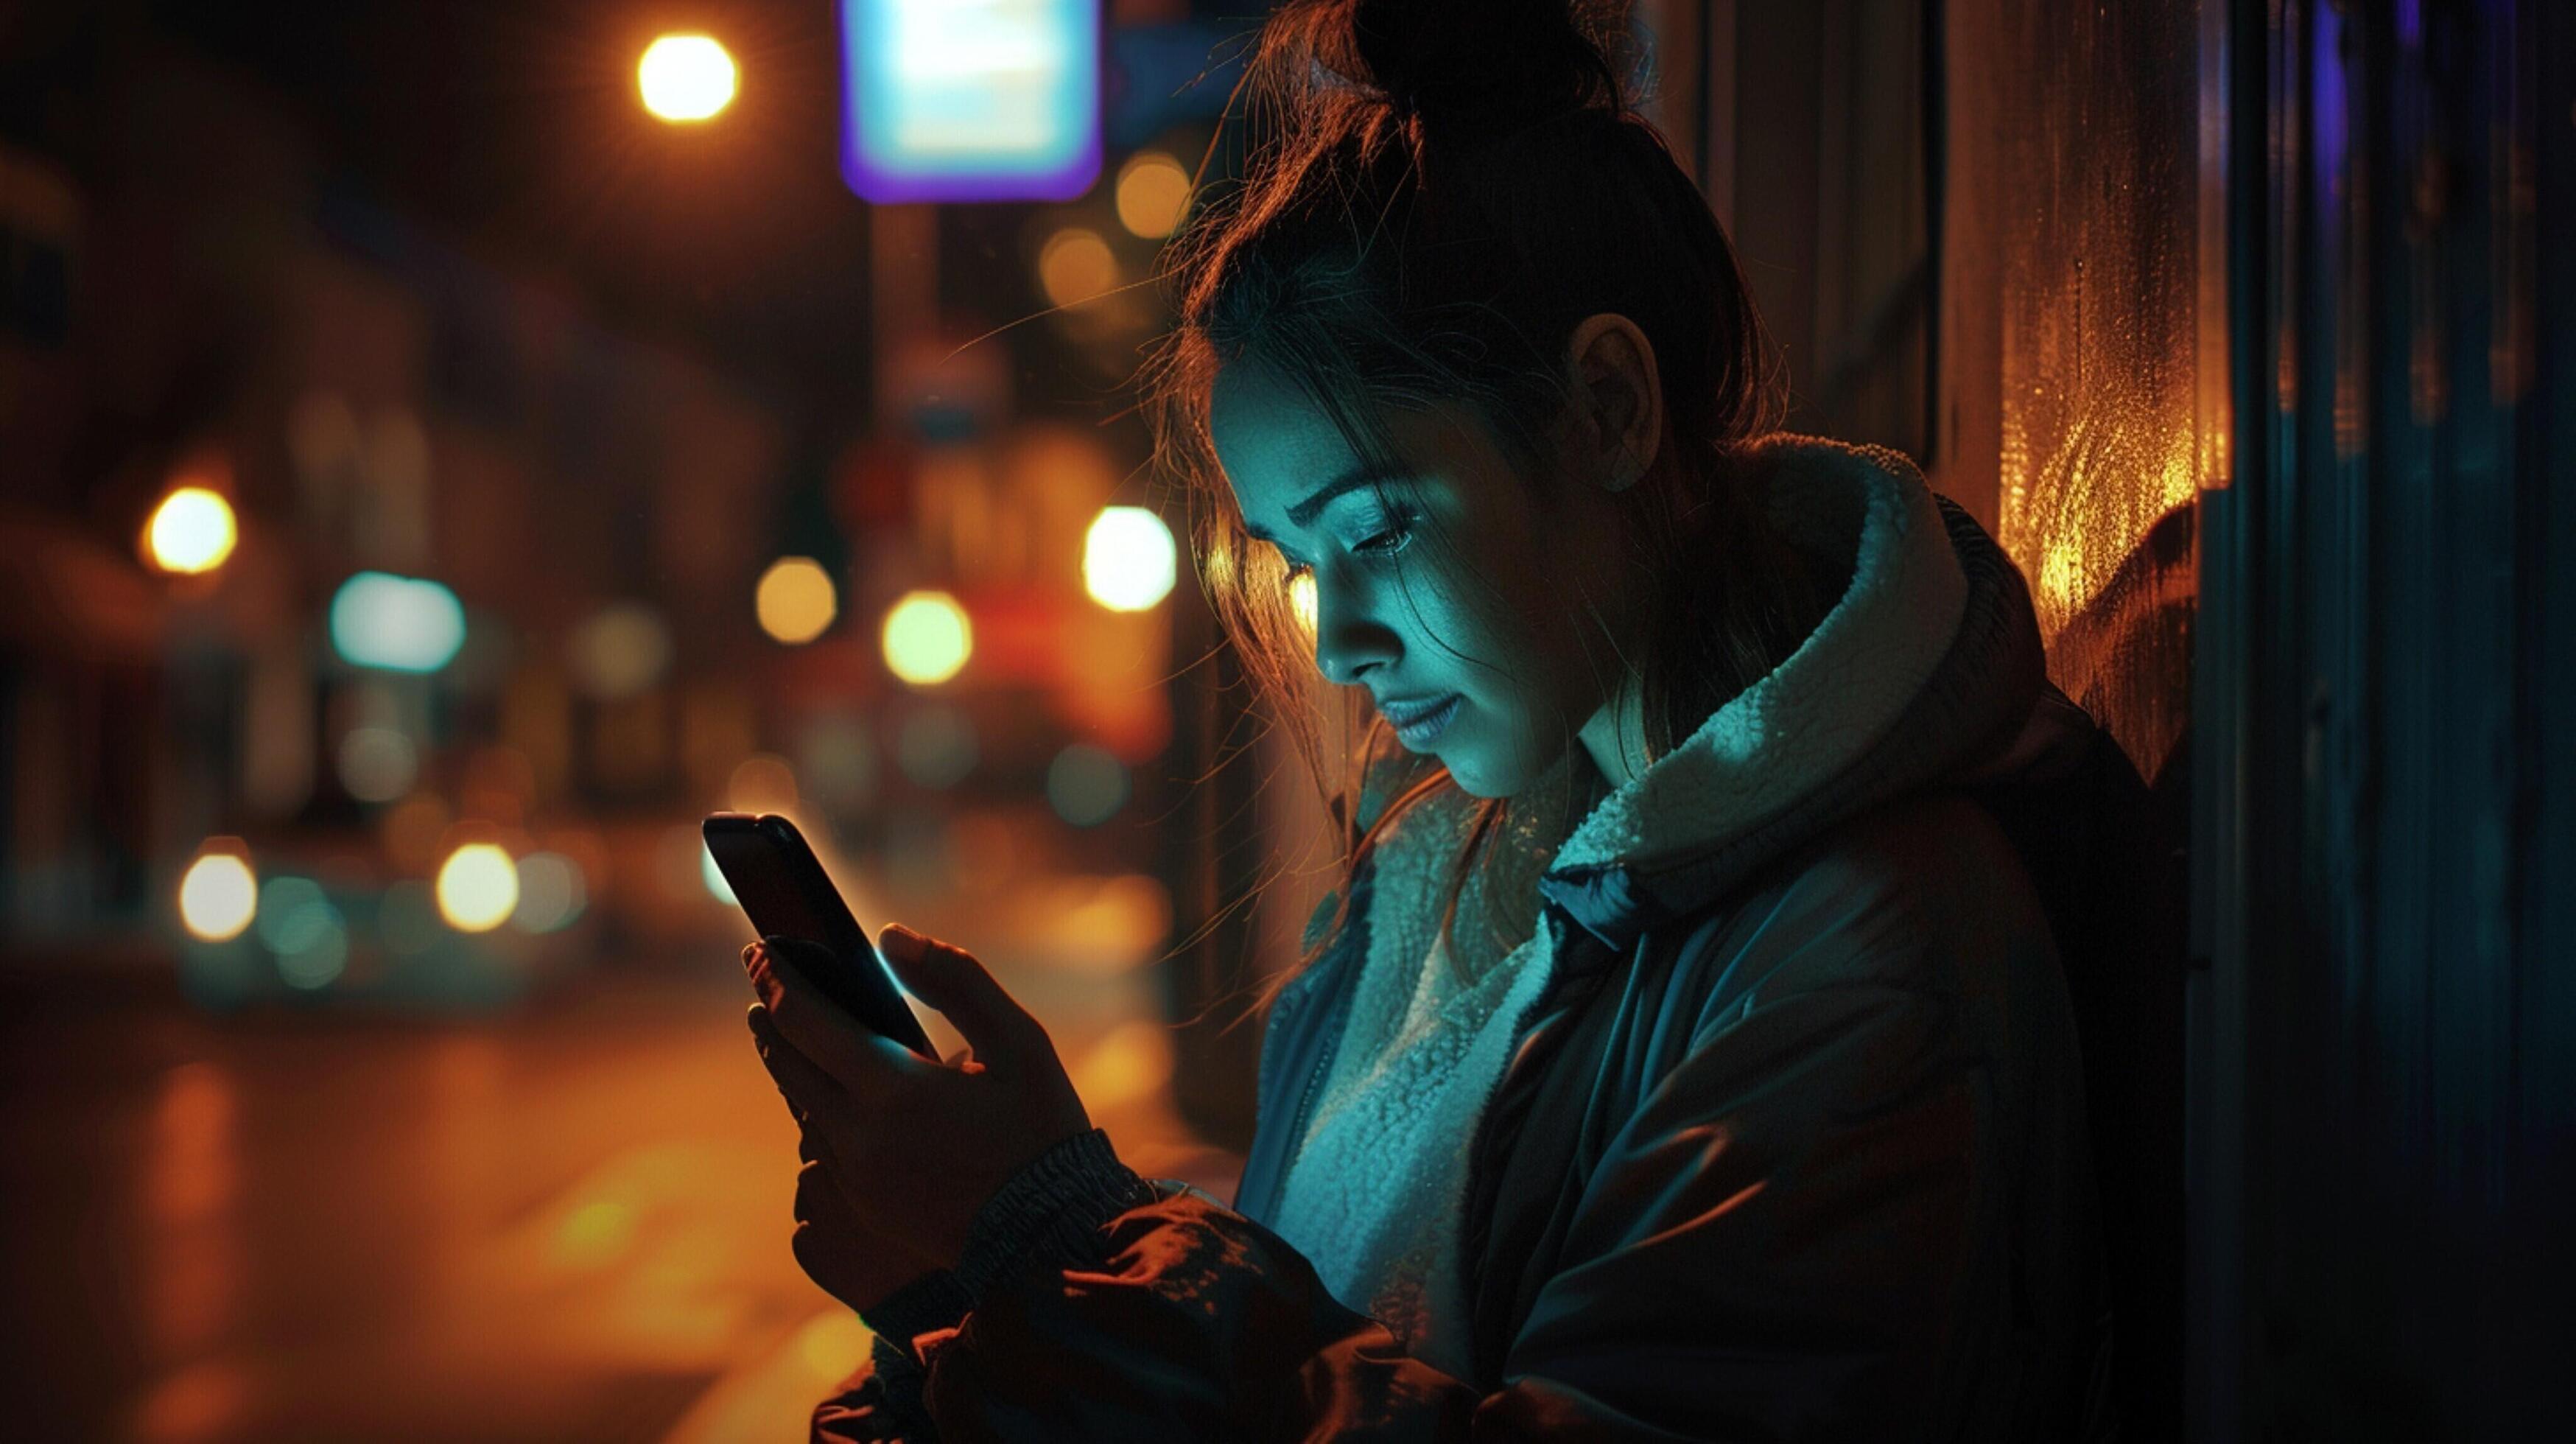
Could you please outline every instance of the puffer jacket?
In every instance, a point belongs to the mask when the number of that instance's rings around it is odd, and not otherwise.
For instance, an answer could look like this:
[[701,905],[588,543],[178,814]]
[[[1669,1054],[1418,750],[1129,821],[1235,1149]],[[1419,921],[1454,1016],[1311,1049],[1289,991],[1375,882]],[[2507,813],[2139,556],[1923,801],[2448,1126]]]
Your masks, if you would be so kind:
[[1362,869],[1337,938],[1279,997],[1265,1026],[1256,1135],[1231,1208],[1200,1190],[1129,1173],[1097,1129],[1051,1149],[986,1204],[959,1267],[873,1310],[875,1358],[813,1421],[822,1440],[2078,1439],[2104,1433],[2109,1336],[2099,1206],[2088,1150],[2081,1061],[2048,900],[1987,799],[2007,795],[2022,819],[2083,807],[2074,779],[2102,742],[2086,715],[2049,687],[2024,579],[1980,527],[1892,453],[1784,436],[1767,445],[1773,516],[1849,585],[1798,653],[1582,821],[1540,881],[1546,968],[1472,1141],[1459,1256],[1472,1306],[1473,1372],[1458,1378],[1406,1355],[1386,1327],[1329,1296],[1300,1252],[1267,1226],[1367,953],[1371,875]]

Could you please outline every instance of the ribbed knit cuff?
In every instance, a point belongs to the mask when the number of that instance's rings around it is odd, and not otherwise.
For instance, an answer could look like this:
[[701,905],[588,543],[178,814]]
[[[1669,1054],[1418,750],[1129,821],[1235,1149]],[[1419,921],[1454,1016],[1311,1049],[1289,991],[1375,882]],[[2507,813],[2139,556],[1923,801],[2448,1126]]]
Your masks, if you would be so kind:
[[1118,1160],[1104,1130],[1097,1127],[1058,1142],[1021,1169],[981,1207],[953,1276],[970,1310],[1000,1277],[1035,1257],[1065,1268],[1100,1259],[1099,1230],[1121,1213],[1154,1201],[1161,1195],[1152,1186]]
[[1103,1129],[1094,1128],[1054,1144],[1009,1179],[979,1209],[960,1260],[953,1269],[926,1275],[903,1286],[862,1317],[877,1339],[877,1368],[892,1389],[908,1383],[917,1389],[922,1362],[913,1342],[924,1334],[956,1328],[1000,1276],[1034,1257],[1067,1268],[1099,1258],[1099,1230],[1120,1213],[1159,1199],[1160,1192],[1119,1161]]

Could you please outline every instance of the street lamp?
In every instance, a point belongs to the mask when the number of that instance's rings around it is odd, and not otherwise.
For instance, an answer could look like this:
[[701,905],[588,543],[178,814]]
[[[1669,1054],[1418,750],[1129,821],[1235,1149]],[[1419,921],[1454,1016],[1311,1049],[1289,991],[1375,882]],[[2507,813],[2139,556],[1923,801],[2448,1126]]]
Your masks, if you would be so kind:
[[188,576],[209,572],[222,565],[234,549],[237,537],[236,519],[228,501],[221,494],[204,487],[190,485],[176,488],[160,502],[146,525],[146,550],[154,565],[166,572]]
[[954,597],[942,591],[908,592],[889,610],[882,631],[883,652],[889,668],[900,680],[917,687],[936,686],[962,671],[973,650],[972,625],[966,612]]
[[734,60],[720,43],[705,35],[678,34],[661,36],[647,48],[638,66],[639,89],[645,109],[667,122],[684,123],[708,120],[725,109],[736,95],[738,75]]
[[520,883],[516,862],[504,848],[492,843],[466,843],[450,853],[441,866],[433,884],[440,913],[452,927],[464,932],[488,932],[509,918],[520,902]]
[[755,590],[755,610],[761,628],[774,639],[789,646],[811,642],[830,626],[837,613],[837,593],[829,573],[811,557],[792,556],[779,559],[761,576]]
[[1154,511],[1136,506],[1107,506],[1098,514],[1086,532],[1082,572],[1089,595],[1104,608],[1122,612],[1144,611],[1161,602],[1173,589],[1177,575],[1176,544],[1167,526]]

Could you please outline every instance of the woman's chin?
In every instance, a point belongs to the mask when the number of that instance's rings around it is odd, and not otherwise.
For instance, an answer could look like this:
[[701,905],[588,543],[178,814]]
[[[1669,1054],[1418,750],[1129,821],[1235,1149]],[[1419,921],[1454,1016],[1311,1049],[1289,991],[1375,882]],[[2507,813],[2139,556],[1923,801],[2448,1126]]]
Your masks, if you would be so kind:
[[1516,789],[1514,779],[1498,778],[1471,752],[1461,750],[1455,755],[1435,749],[1454,784],[1467,795],[1481,799],[1508,798]]

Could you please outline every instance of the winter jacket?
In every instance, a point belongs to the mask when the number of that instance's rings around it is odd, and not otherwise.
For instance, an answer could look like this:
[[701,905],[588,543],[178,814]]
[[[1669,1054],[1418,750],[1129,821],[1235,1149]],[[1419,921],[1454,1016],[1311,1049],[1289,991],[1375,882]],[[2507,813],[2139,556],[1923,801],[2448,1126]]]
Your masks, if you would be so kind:
[[1981,528],[1892,453],[1784,436],[1766,445],[1772,512],[1790,538],[1851,582],[1805,646],[1582,821],[1539,883],[1547,966],[1473,1139],[1458,1246],[1473,1318],[1473,1370],[1459,1377],[1406,1356],[1386,1327],[1329,1296],[1297,1249],[1266,1226],[1316,1087],[1333,1057],[1365,947],[1374,877],[1362,868],[1337,937],[1280,995],[1265,1026],[1256,1133],[1232,1207],[1180,1183],[1137,1179],[1094,1130],[1051,1149],[986,1203],[960,1265],[872,1311],[876,1357],[813,1421],[824,1440],[2074,1439],[2101,1433],[2109,1338],[2099,1211],[2087,1142],[2082,1067],[2048,899],[1987,798],[2009,797],[2023,822],[2077,807],[2071,760],[2100,750],[2092,723],[2048,685],[2024,580]]

